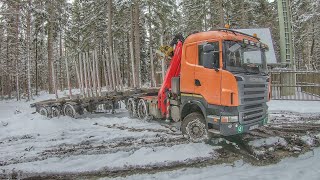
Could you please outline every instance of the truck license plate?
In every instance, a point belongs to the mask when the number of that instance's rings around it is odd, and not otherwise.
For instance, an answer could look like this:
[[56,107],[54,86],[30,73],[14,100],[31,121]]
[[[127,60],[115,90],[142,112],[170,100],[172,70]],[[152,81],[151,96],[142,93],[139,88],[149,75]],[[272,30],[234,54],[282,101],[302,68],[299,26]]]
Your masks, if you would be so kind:
[[257,125],[252,125],[254,126],[249,127],[249,130],[253,130],[258,128],[259,127],[258,123]]

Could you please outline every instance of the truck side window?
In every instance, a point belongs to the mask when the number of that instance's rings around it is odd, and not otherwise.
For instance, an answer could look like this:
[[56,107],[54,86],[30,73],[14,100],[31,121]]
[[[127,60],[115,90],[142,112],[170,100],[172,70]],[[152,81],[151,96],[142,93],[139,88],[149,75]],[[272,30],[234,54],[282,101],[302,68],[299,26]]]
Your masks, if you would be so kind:
[[216,64],[218,68],[219,66],[219,58],[220,60],[219,56],[220,52],[219,54],[219,42],[209,42],[211,43],[200,44],[198,47],[198,53],[199,53],[198,57],[199,59],[198,64],[202,66],[203,66],[203,54],[204,54],[203,50],[203,46],[206,44],[210,44],[214,46],[214,59],[212,59],[212,63]]

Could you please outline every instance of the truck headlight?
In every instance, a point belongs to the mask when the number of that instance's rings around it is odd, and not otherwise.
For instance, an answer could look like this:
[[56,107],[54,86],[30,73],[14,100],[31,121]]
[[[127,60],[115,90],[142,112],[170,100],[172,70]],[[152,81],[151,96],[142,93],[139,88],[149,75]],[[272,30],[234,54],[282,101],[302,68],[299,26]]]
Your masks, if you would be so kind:
[[224,123],[235,123],[239,121],[239,120],[238,116],[221,116],[221,122]]

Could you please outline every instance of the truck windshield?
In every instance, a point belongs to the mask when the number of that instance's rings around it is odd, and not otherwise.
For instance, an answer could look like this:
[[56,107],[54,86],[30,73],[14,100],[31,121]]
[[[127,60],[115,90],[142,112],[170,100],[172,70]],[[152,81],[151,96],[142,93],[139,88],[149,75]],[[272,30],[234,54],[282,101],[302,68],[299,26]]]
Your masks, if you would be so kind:
[[242,42],[226,41],[225,40],[224,45],[226,51],[224,59],[225,63],[225,67],[228,71],[236,73],[258,74],[266,75],[267,73],[266,62],[265,50],[255,46],[244,44]]

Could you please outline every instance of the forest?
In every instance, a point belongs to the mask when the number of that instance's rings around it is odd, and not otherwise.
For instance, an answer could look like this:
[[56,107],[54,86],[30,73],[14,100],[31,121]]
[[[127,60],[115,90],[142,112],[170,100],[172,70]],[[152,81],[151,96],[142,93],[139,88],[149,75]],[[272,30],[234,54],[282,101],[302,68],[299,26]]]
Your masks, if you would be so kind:
[[[99,94],[104,87],[108,92],[127,88],[154,87],[161,84],[162,69],[165,65],[163,58],[159,52],[159,47],[169,43],[175,34],[182,33],[185,37],[196,31],[206,31],[218,28],[223,28],[225,24],[230,24],[232,29],[261,28],[270,28],[272,34],[278,62],[280,62],[279,47],[279,27],[277,5],[277,1],[259,0],[164,0],[160,1],[148,0],[44,0],[1,0],[0,8],[0,98],[32,99],[32,96],[37,95],[42,91],[47,91],[52,94],[59,90],[78,88],[83,90],[85,85],[93,86],[93,91],[84,93]],[[320,35],[318,30],[320,26],[320,0],[292,0],[290,8],[292,12],[292,25],[294,40],[295,61],[299,70],[317,71],[320,67]]]

